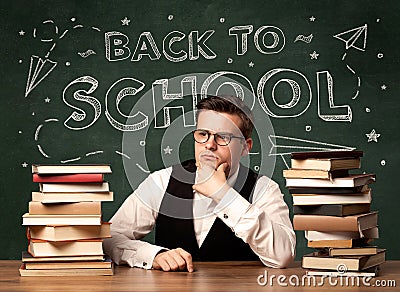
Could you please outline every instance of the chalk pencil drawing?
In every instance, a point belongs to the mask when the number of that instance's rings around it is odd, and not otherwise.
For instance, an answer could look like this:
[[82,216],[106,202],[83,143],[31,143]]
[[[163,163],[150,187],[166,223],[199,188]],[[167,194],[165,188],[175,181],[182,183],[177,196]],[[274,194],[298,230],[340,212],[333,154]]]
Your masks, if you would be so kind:
[[311,34],[307,36],[306,36],[302,34],[301,34],[297,36],[294,41],[295,42],[301,41],[308,44],[311,43],[311,42],[313,38],[313,34]]
[[[55,68],[57,66],[58,62],[50,59],[50,55],[56,47],[57,43],[57,39],[60,40],[64,38],[70,31],[69,29],[65,29],[59,36],[59,28],[53,20],[49,19],[42,22],[41,25],[46,28],[50,28],[50,35],[45,37],[39,35],[37,27],[33,28],[33,38],[37,39],[41,42],[46,43],[51,43],[49,50],[44,54],[44,58],[36,55],[32,55],[30,60],[30,64],[28,74],[25,91],[25,97],[27,97]],[[75,24],[71,30],[80,29],[85,27],[81,24]],[[100,29],[95,27],[90,27],[96,31],[100,31]],[[75,21],[76,19],[72,17],[71,21]]]
[[88,51],[82,52],[78,52],[78,56],[79,55],[84,58],[86,58],[90,56],[91,55],[96,54],[96,52],[94,50],[90,49],[86,50]]
[[136,165],[142,172],[146,173],[150,173],[150,171],[145,169],[146,168],[144,168],[138,163],[136,163]]
[[372,129],[370,133],[364,134],[367,136],[368,140],[367,142],[378,142],[378,138],[382,135],[378,133],[377,133],[375,129]]
[[[367,23],[365,25],[348,30],[337,34],[333,36],[335,38],[344,42],[346,51],[342,57],[342,61],[344,61],[347,55],[347,50],[352,48],[363,52],[366,50],[367,42]],[[360,76],[357,76],[358,83],[357,88],[355,93],[352,97],[352,99],[356,99],[358,97],[361,84],[361,80]],[[356,71],[350,66],[346,64],[347,69],[353,74],[356,75]]]
[[269,156],[286,155],[290,154],[294,152],[309,151],[323,151],[346,150],[352,150],[357,149],[354,147],[341,145],[323,142],[304,139],[299,138],[276,135],[269,135],[268,138],[272,145],[271,150],[270,148]]

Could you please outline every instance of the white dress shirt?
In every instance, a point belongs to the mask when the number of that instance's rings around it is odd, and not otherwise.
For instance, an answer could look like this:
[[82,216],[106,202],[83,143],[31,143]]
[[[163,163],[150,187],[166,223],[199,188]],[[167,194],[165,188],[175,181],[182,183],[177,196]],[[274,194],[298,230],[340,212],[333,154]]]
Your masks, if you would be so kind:
[[[284,267],[294,259],[296,241],[289,215],[288,208],[277,183],[265,176],[260,176],[256,183],[251,204],[231,187],[221,201],[217,205],[213,200],[194,191],[193,209],[195,236],[200,247],[204,241],[216,218],[219,217],[236,235],[248,244],[264,265],[276,268]],[[127,264],[132,267],[151,269],[154,258],[159,251],[166,248],[139,240],[153,230],[160,206],[167,187],[172,170],[172,166],[150,174],[126,200],[111,219],[111,232],[112,238],[105,239],[103,244],[105,252],[112,257],[116,264]],[[227,180],[230,186],[234,186],[238,171]]]

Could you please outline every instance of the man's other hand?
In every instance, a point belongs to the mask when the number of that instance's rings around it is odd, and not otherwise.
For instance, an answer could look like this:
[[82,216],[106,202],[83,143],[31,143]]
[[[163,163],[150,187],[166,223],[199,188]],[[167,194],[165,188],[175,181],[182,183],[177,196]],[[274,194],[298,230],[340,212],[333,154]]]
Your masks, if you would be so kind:
[[154,259],[152,266],[155,269],[166,271],[183,271],[187,270],[189,273],[194,271],[191,254],[181,248],[178,248],[158,253]]

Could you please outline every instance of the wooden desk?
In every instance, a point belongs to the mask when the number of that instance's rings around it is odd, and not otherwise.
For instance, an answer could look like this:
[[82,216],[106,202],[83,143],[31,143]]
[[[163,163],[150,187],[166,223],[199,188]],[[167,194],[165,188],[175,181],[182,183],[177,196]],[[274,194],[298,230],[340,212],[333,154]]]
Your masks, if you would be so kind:
[[[20,261],[0,261],[0,291],[91,291],[172,291],[176,292],[185,291],[271,291],[279,290],[284,291],[318,291],[335,288],[326,281],[323,286],[311,287],[307,286],[295,287],[289,283],[289,277],[296,274],[300,279],[305,274],[305,270],[300,268],[301,263],[297,262],[287,269],[275,269],[267,268],[256,262],[215,262],[211,263],[199,262],[195,263],[195,272],[191,273],[183,272],[165,272],[154,270],[145,270],[123,266],[115,266],[115,276],[86,277],[20,277],[18,269],[21,263]],[[381,266],[380,276],[374,278],[369,282],[372,286],[377,280],[381,281],[395,280],[397,288],[382,287],[378,288],[383,291],[398,291],[400,286],[400,261],[389,261]],[[266,273],[270,277],[275,274],[273,285],[269,282],[264,286],[260,286],[257,282],[257,278]],[[374,291],[372,287],[362,286],[347,287],[336,285],[337,291],[352,289],[358,291]],[[286,287],[279,285],[276,278],[280,275],[286,275]]]

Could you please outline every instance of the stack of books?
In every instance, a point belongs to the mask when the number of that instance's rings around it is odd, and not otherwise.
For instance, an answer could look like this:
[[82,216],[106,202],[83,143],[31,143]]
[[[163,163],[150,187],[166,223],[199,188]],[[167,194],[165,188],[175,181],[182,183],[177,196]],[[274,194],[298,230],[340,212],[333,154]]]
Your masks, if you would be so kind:
[[327,275],[376,276],[380,264],[385,261],[385,250],[369,244],[378,237],[378,213],[370,210],[372,198],[369,184],[375,182],[376,174],[350,174],[351,170],[360,168],[363,151],[331,151],[329,152],[306,152],[292,153],[291,168],[282,172],[286,180],[286,184],[293,199],[293,209],[294,213],[293,224],[295,230],[304,230],[309,247],[318,249],[317,251],[303,256],[302,267],[310,270],[306,274],[315,275]]
[[112,172],[109,165],[32,165],[33,181],[38,183],[40,191],[32,193],[32,199],[29,203],[29,212],[22,216],[23,225],[27,227],[28,251],[22,252],[22,265],[20,269],[20,276],[60,276],[113,275],[113,262],[104,256],[102,245],[103,239],[110,237],[110,223],[102,221],[101,202],[113,200],[113,194],[109,189],[108,183],[104,181],[104,175]]

